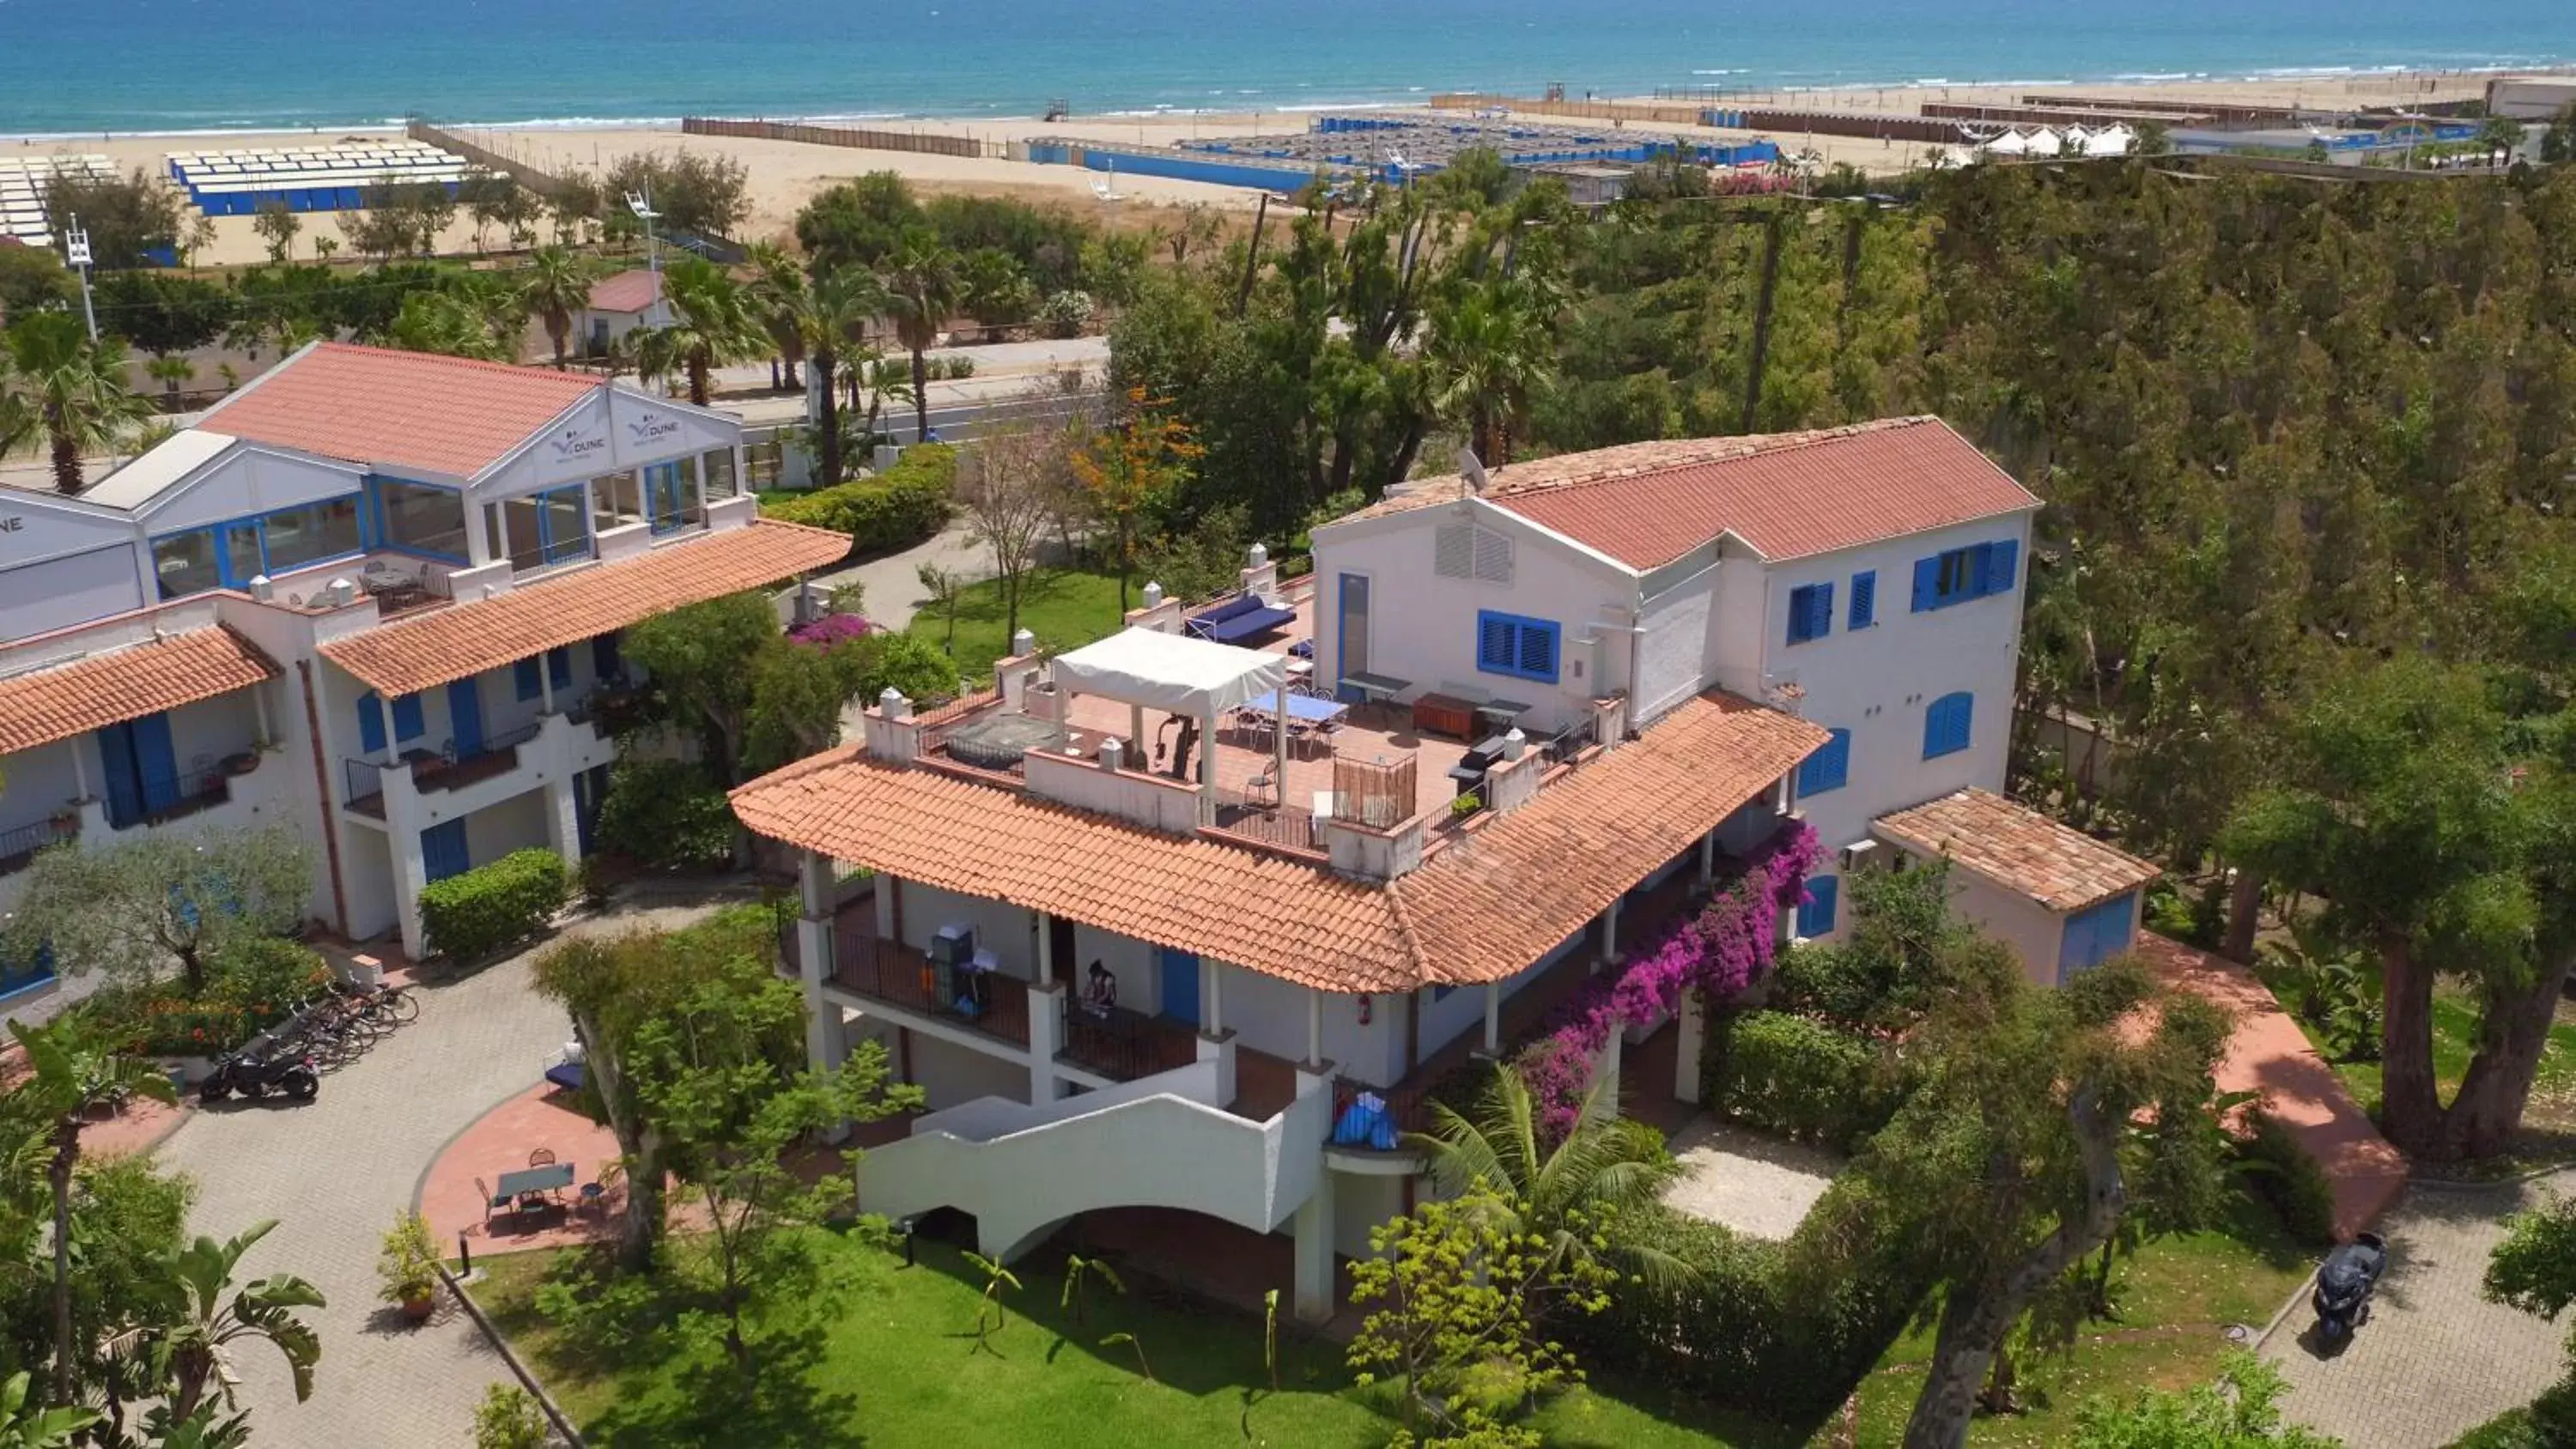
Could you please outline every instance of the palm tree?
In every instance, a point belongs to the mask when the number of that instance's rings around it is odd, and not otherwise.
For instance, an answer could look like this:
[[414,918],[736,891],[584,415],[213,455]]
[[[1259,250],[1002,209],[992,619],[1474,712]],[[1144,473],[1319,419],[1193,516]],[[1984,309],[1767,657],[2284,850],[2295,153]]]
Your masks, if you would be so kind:
[[183,386],[194,378],[194,365],[184,356],[171,354],[152,357],[145,365],[146,374],[164,384],[169,401],[169,411],[177,413],[179,395]]
[[48,1407],[30,1403],[31,1374],[19,1371],[0,1385],[0,1449],[72,1449],[79,1433],[99,1421],[100,1415],[90,1409],[74,1407]]
[[61,493],[77,495],[84,483],[82,455],[112,450],[153,412],[150,403],[132,391],[126,380],[126,353],[121,343],[88,341],[82,321],[66,312],[39,312],[20,320],[6,332],[7,367],[0,367],[0,453],[6,453],[40,434],[48,440],[56,486]]
[[852,407],[858,406],[857,395],[862,386],[868,393],[864,433],[871,441],[878,435],[884,410],[890,403],[899,405],[913,401],[916,395],[906,374],[871,348],[850,359],[849,371],[852,385]]
[[787,316],[811,368],[819,396],[817,424],[822,477],[826,485],[841,481],[846,469],[840,420],[837,375],[842,355],[859,346],[867,321],[885,309],[885,294],[874,275],[855,267],[844,267],[801,282],[798,290],[787,298]]
[[674,319],[670,325],[637,330],[637,356],[640,375],[658,380],[682,373],[687,377],[690,402],[703,407],[710,401],[712,369],[761,356],[768,341],[743,287],[720,268],[701,258],[686,255],[670,262],[664,272],[665,301]]
[[1510,425],[1530,396],[1550,380],[1555,360],[1543,309],[1528,289],[1507,278],[1468,291],[1436,318],[1426,350],[1434,409],[1447,419],[1467,425],[1478,460],[1494,467],[1509,462]]
[[748,287],[760,321],[775,350],[772,362],[773,386],[791,390],[800,387],[796,369],[806,356],[807,342],[797,316],[808,286],[806,274],[784,250],[773,243],[761,242],[750,246],[748,260],[757,273]]
[[518,292],[528,311],[542,322],[552,345],[556,369],[563,370],[567,365],[569,340],[575,315],[587,306],[595,270],[589,261],[556,244],[536,251]]
[[33,1133],[28,1143],[42,1142],[49,1149],[42,1164],[50,1193],[53,1228],[54,1402],[73,1403],[77,1367],[71,1284],[71,1188],[80,1152],[80,1129],[92,1108],[138,1095],[173,1104],[177,1096],[166,1074],[152,1063],[114,1051],[73,1015],[34,1028],[14,1020],[8,1024],[23,1048],[30,1072],[8,1096],[8,1107]]
[[918,441],[928,440],[926,351],[960,303],[961,286],[957,255],[928,234],[916,233],[907,237],[884,274],[887,307],[899,340],[910,353]]
[[272,1343],[288,1361],[298,1403],[309,1397],[321,1345],[315,1330],[292,1310],[326,1306],[323,1295],[304,1279],[285,1273],[234,1288],[233,1274],[245,1253],[277,1225],[266,1219],[224,1243],[205,1235],[162,1259],[178,1295],[181,1310],[172,1323],[146,1330],[144,1351],[158,1381],[167,1386],[167,1404],[172,1417],[183,1420],[197,1413],[212,1390],[228,1410],[235,1406],[229,1352],[232,1345],[250,1340]]
[[[1596,1251],[1588,1239],[1568,1224],[1572,1214],[1596,1219],[1601,1210],[1638,1211],[1654,1201],[1675,1170],[1669,1157],[1647,1143],[1643,1134],[1595,1114],[1595,1099],[1607,1082],[1596,1082],[1573,1131],[1551,1145],[1540,1134],[1536,1104],[1518,1071],[1500,1064],[1471,1118],[1435,1101],[1432,1133],[1410,1137],[1409,1144],[1424,1154],[1444,1198],[1458,1196],[1480,1181],[1520,1216],[1513,1229],[1547,1238],[1554,1256],[1587,1256]],[[1680,1259],[1646,1244],[1622,1248],[1634,1271],[1662,1282],[1685,1278],[1691,1270]]]

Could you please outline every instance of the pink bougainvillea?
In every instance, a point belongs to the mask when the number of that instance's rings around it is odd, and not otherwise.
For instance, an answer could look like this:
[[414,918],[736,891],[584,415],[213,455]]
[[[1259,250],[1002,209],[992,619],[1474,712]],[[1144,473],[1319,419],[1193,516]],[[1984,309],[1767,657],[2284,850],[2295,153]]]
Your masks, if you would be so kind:
[[820,647],[828,647],[847,640],[861,638],[875,632],[875,627],[861,615],[842,613],[829,615],[790,630],[788,636],[793,642]]
[[1738,994],[1768,973],[1776,950],[1780,913],[1806,901],[1805,879],[1823,854],[1814,831],[1801,822],[1780,829],[1740,865],[1736,880],[1719,890],[1698,913],[1682,916],[1659,935],[1624,954],[1616,970],[1591,978],[1559,1008],[1551,1028],[1512,1061],[1538,1104],[1543,1130],[1558,1138],[1574,1129],[1600,1054],[1616,1031],[1657,1021],[1678,1008],[1687,992],[1697,989],[1720,1001]]

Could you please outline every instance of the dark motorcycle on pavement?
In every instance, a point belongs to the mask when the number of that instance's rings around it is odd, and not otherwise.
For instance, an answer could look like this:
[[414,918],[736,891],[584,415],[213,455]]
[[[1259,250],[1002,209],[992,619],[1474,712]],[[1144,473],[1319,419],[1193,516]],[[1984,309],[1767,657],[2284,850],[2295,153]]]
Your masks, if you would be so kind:
[[236,1093],[247,1099],[258,1100],[274,1089],[294,1101],[309,1101],[318,1094],[319,1074],[313,1058],[298,1051],[281,1051],[273,1040],[262,1036],[220,1059],[200,1087],[201,1101],[218,1102]]
[[2312,1302],[2318,1318],[2317,1331],[2321,1345],[2336,1346],[2350,1337],[2359,1324],[2367,1320],[2371,1295],[2387,1263],[2386,1243],[2378,1234],[2361,1233],[2350,1243],[2340,1245],[2329,1254],[2319,1271]]

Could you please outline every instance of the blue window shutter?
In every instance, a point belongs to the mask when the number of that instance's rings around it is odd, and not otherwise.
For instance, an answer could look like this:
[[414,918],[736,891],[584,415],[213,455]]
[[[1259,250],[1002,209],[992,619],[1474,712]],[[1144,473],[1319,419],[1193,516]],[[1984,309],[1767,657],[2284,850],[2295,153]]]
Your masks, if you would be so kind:
[[1925,718],[1924,759],[1931,759],[1965,750],[1970,745],[1972,730],[1973,696],[1966,692],[1955,692],[1936,699],[1927,709]]
[[420,695],[415,693],[398,697],[392,701],[392,713],[396,742],[410,741],[426,732]]
[[1479,611],[1478,659],[1480,669],[1510,671],[1515,668],[1517,630],[1510,621],[1502,616]]
[[1828,742],[1822,746],[1799,767],[1796,789],[1801,796],[1820,794],[1839,788],[1847,783],[1851,731],[1844,729],[1834,729]]
[[1838,911],[1839,878],[1831,876],[1809,878],[1805,883],[1808,899],[1799,906],[1797,914],[1797,932],[1804,937],[1820,937],[1831,933],[1835,927]]
[[613,631],[593,637],[591,644],[595,677],[603,681],[615,677],[620,671],[620,633]]
[[1834,584],[1827,582],[1811,586],[1810,605],[1811,612],[1809,637],[1820,639],[1830,634],[1832,627],[1834,592]]
[[1855,630],[1871,627],[1874,623],[1875,595],[1875,571],[1862,571],[1854,575],[1851,581],[1848,627]]
[[559,647],[546,652],[546,668],[554,688],[565,689],[570,687],[572,678],[569,647]]
[[1926,612],[1938,607],[1937,588],[1941,557],[1937,555],[1917,561],[1914,567],[1912,612]]
[[369,691],[360,695],[357,701],[357,709],[362,750],[369,755],[386,749],[383,719],[379,709],[379,699],[375,692]]
[[1535,679],[1544,679],[1552,683],[1557,677],[1557,629],[1555,625],[1526,622],[1520,626],[1518,665],[1521,673]]
[[2008,539],[1989,544],[1987,549],[1982,592],[1990,594],[2010,592],[2015,589],[2019,540]]
[[515,699],[525,701],[538,698],[542,692],[537,662],[533,657],[513,661]]

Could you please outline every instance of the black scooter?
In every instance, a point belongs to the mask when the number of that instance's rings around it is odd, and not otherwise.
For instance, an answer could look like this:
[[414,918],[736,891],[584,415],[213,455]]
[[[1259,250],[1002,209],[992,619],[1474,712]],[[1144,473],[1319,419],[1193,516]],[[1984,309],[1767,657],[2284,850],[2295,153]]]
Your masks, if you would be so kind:
[[2350,1243],[2338,1246],[2329,1254],[2319,1271],[2312,1302],[2318,1317],[2317,1334],[2322,1345],[2333,1346],[2349,1338],[2360,1323],[2368,1319],[2370,1297],[2387,1264],[2386,1244],[2378,1234],[2361,1233]]
[[319,1075],[312,1057],[300,1054],[273,1054],[275,1043],[263,1036],[219,1060],[199,1089],[202,1102],[218,1102],[237,1092],[247,1099],[258,1100],[274,1089],[294,1101],[309,1101],[318,1094]]

